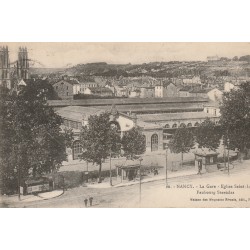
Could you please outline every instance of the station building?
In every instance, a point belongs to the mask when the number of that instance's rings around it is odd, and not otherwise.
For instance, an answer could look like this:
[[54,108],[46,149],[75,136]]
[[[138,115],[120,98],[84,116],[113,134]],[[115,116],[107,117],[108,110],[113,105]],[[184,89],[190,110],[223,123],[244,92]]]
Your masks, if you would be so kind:
[[183,100],[183,102],[177,101],[175,102],[171,101],[167,102],[151,103],[148,98],[144,103],[130,104],[130,101],[116,105],[109,103],[109,105],[100,105],[102,100],[96,100],[96,105],[85,105],[79,106],[75,104],[59,108],[57,105],[56,111],[63,119],[63,126],[69,128],[73,129],[75,140],[71,149],[68,149],[67,153],[69,160],[77,160],[82,150],[79,138],[81,127],[87,124],[89,116],[95,114],[97,115],[103,112],[107,112],[110,113],[110,123],[115,124],[118,128],[122,137],[124,132],[129,130],[136,126],[140,127],[142,130],[146,140],[146,153],[165,150],[172,135],[177,128],[182,127],[194,128],[199,126],[207,117],[217,123],[219,119],[219,111],[214,111],[220,109],[211,102],[202,100],[199,102],[192,102],[191,98]]

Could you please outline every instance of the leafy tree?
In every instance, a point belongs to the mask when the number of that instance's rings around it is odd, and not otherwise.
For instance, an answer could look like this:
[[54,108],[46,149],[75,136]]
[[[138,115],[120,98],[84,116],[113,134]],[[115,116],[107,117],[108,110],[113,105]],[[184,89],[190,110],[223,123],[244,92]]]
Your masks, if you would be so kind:
[[183,155],[184,153],[188,153],[193,147],[195,143],[194,136],[190,129],[184,127],[182,128],[178,128],[175,132],[175,133],[169,143],[169,147],[171,152],[176,153],[176,154],[181,153],[181,163],[183,166]]
[[208,118],[203,122],[202,122],[200,126],[196,129],[195,134],[195,138],[199,148],[209,148],[207,149],[215,150],[219,147],[221,136],[220,130],[218,126]]
[[245,83],[242,83],[238,89],[234,89],[229,92],[224,93],[222,103],[220,110],[221,115],[220,120],[223,132],[224,144],[228,146],[231,149],[237,149],[247,157],[248,151],[250,148],[250,87],[250,83],[249,82]]
[[26,81],[29,85],[33,92],[35,92],[41,97],[45,100],[55,100],[60,99],[57,93],[47,79],[29,79],[31,80],[26,80]]
[[143,154],[146,150],[146,142],[145,137],[142,133],[141,129],[138,127],[134,127],[130,130],[125,132],[122,138],[122,148],[124,152],[124,157],[125,155],[127,159],[137,159],[139,154],[140,155]]
[[5,89],[0,90],[1,95],[0,110],[0,161],[4,184],[11,183],[16,183],[17,173],[17,169],[21,174],[22,179],[32,176],[40,175],[56,171],[61,165],[62,161],[66,160],[66,146],[70,143],[71,137],[70,131],[62,131],[60,127],[62,123],[61,117],[55,113],[53,109],[47,105],[44,96],[44,92],[34,87],[33,83],[30,82],[18,92],[14,91],[9,91]]
[[80,138],[83,149],[83,152],[80,158],[88,162],[99,165],[99,178],[98,182],[101,183],[101,175],[102,163],[109,157],[110,153],[116,154],[120,152],[120,145],[121,147],[120,138],[120,134],[117,129],[117,128],[110,125],[110,114],[106,112],[99,115],[93,115],[89,117],[88,121],[88,125],[83,127],[81,133]]

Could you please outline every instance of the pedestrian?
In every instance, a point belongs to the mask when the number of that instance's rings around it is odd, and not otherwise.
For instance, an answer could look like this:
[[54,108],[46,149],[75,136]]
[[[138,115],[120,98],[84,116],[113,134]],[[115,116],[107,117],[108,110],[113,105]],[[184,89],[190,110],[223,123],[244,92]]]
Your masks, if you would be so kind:
[[93,198],[94,197],[89,197],[90,206],[92,206]]
[[84,199],[85,207],[87,207],[88,199],[86,198]]

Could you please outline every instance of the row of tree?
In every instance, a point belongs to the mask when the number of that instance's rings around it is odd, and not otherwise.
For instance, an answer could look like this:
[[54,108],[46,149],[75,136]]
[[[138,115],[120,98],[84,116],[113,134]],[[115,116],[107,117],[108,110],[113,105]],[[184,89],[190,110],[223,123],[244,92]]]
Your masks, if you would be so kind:
[[121,137],[121,135],[118,126],[113,126],[110,122],[110,114],[106,112],[99,115],[93,115],[89,117],[88,121],[88,125],[83,126],[80,137],[81,144],[83,148],[83,152],[80,158],[86,162],[90,162],[94,164],[99,165],[99,183],[103,179],[101,178],[102,164],[107,158],[115,156],[125,156],[126,158],[134,160],[140,155],[144,153],[146,149],[146,141],[144,135],[139,127],[135,127],[128,131]]
[[181,153],[181,159],[182,165],[183,163],[183,155],[184,153],[188,153],[190,150],[194,148],[195,144],[197,144],[199,148],[207,148],[211,150],[216,150],[219,146],[222,135],[220,127],[214,123],[214,122],[209,119],[206,119],[205,121],[201,123],[201,125],[193,130],[189,128],[184,127],[182,128],[178,128],[175,132],[172,139],[170,140],[169,144],[169,148],[171,152],[176,153],[176,154]]
[[213,150],[218,149],[221,139],[225,147],[234,150],[238,150],[242,157],[248,157],[250,146],[250,82],[240,84],[240,88],[234,89],[229,92],[224,93],[220,109],[221,116],[218,125],[208,119],[203,122],[200,127],[196,128],[193,132],[190,129],[184,128],[177,129],[169,145],[170,150],[175,153],[188,153],[194,146],[196,142],[199,148],[207,148]]

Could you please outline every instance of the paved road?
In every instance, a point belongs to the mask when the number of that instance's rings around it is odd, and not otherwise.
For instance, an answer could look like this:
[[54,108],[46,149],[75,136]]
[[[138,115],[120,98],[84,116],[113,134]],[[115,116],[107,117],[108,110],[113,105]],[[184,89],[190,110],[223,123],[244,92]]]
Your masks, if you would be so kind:
[[[190,192],[196,192],[196,188],[201,184],[206,185],[210,183],[215,183],[215,185],[222,183],[231,183],[235,184],[250,180],[250,168],[248,168],[249,161],[247,164],[243,164],[236,167],[231,172],[229,176],[225,173],[220,171],[213,173],[201,175],[196,175],[183,177],[173,178],[168,181],[170,188],[166,188],[165,180],[151,182],[142,184],[142,202],[139,204],[139,185],[137,185],[115,188],[104,188],[106,189],[79,187],[66,191],[64,195],[53,199],[23,204],[19,203],[15,204],[16,207],[77,207],[79,208],[84,207],[84,199],[91,196],[95,198],[93,203],[94,207],[152,207],[158,206],[165,207],[178,206],[182,207],[186,199],[189,201]],[[176,188],[177,184],[193,185],[193,189],[183,188]],[[250,189],[246,190],[247,194],[250,199]],[[191,202],[189,202],[189,205],[197,206],[198,205]],[[245,204],[241,204],[240,206]]]

